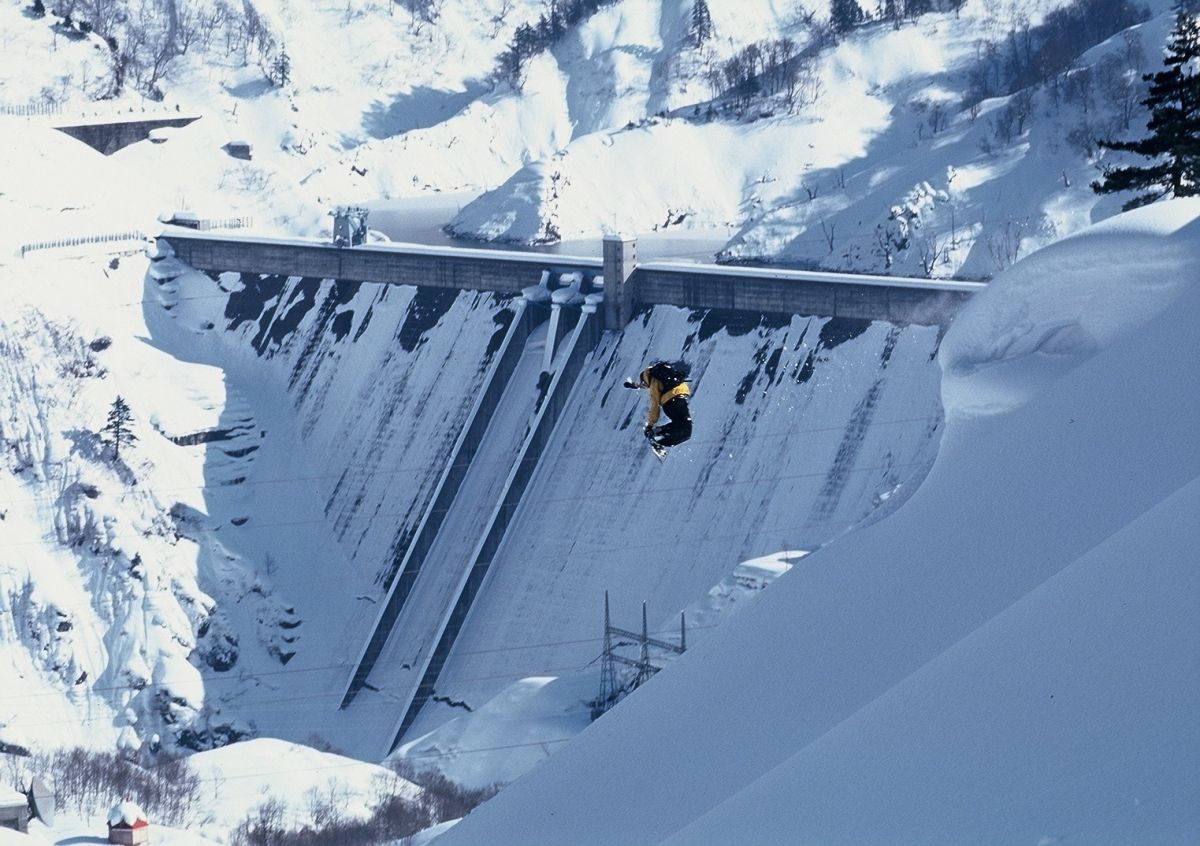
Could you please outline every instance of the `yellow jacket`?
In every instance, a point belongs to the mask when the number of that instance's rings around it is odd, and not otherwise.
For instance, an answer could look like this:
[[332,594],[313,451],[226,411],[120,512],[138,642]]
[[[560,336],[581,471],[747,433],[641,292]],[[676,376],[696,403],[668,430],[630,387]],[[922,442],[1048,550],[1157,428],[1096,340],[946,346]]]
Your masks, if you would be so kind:
[[690,389],[685,381],[668,390],[664,391],[664,385],[660,380],[651,377],[649,367],[640,374],[641,383],[649,389],[649,404],[646,426],[654,426],[659,419],[662,405],[674,398],[690,396]]

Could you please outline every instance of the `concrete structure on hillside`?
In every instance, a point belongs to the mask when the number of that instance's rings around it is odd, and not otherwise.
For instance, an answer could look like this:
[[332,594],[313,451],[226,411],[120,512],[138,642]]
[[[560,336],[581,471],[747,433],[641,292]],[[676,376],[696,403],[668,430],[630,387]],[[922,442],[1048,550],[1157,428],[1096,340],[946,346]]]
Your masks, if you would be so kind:
[[631,279],[637,266],[636,241],[629,237],[618,235],[607,235],[603,241],[603,262],[606,298],[605,303],[605,327],[614,329],[622,327],[632,318],[634,307],[634,285]]
[[129,145],[149,138],[152,130],[168,127],[177,128],[186,126],[198,119],[198,116],[179,116],[181,117],[119,120],[109,119],[79,122],[75,124],[55,126],[58,130],[88,145],[105,155],[109,155]]
[[366,240],[367,230],[368,209],[360,207],[338,207],[332,213],[334,220],[332,231],[332,240],[335,246],[342,247],[362,245]]
[[531,252],[384,244],[342,247],[305,239],[267,239],[244,236],[203,234],[179,230],[159,235],[179,259],[201,271],[250,273],[518,293],[547,271],[553,274],[581,272],[586,278],[601,273],[605,283],[604,329],[620,330],[641,306],[667,305],[753,314],[796,314],[886,321],[901,324],[944,325],[972,293],[985,287],[983,283],[678,262],[637,263],[635,240],[616,236],[605,239],[603,259]]

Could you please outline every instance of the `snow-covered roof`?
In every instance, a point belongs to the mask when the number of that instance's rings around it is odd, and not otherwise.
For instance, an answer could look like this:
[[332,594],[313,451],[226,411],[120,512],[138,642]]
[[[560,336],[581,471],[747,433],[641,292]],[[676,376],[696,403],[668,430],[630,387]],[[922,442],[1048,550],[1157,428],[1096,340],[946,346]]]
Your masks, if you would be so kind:
[[8,807],[25,804],[27,800],[26,796],[18,791],[4,784],[0,784],[0,807]]
[[122,826],[127,827],[137,827],[139,823],[148,824],[148,818],[142,809],[132,800],[126,799],[114,805],[108,814],[107,821],[110,827]]

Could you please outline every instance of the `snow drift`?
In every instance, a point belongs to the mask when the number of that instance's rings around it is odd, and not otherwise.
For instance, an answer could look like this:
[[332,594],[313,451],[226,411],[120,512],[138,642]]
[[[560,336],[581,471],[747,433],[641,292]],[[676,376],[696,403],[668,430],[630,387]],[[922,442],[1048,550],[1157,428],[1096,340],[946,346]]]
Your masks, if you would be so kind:
[[967,306],[940,350],[948,426],[936,463],[918,492],[892,517],[839,540],[805,559],[760,599],[754,615],[739,617],[582,734],[574,743],[447,834],[446,843],[521,842],[1048,842],[1067,835],[1090,842],[1186,842],[1200,833],[1200,727],[1193,718],[1200,704],[1200,578],[1192,553],[1200,539],[1200,454],[1194,426],[1200,405],[1187,352],[1200,344],[1200,291],[1192,271],[1200,257],[1200,200],[1170,202],[1129,214],[1025,260]]

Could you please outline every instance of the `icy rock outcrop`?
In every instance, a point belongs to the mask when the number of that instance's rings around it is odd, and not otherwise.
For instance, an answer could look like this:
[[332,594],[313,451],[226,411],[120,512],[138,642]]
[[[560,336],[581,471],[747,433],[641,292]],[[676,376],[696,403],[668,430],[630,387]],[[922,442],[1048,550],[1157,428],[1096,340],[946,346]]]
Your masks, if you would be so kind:
[[[0,516],[0,543],[20,554],[7,556],[0,567],[0,642],[10,647],[14,693],[47,685],[60,691],[88,736],[102,738],[107,724],[135,750],[147,732],[159,732],[172,743],[203,712],[204,698],[189,658],[196,646],[197,632],[208,625],[216,604],[197,584],[192,545],[178,535],[166,504],[138,482],[153,471],[153,459],[135,445],[122,448],[119,458],[97,433],[104,419],[93,419],[94,400],[116,393],[105,387],[103,357],[112,340],[83,338],[72,326],[52,321],[36,310],[30,309],[0,323],[0,395],[5,413],[0,416],[0,497],[6,503]],[[24,735],[61,743],[67,735],[51,721],[30,721]],[[148,436],[137,420],[132,424],[141,438]]]

